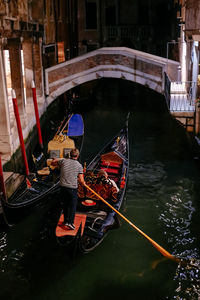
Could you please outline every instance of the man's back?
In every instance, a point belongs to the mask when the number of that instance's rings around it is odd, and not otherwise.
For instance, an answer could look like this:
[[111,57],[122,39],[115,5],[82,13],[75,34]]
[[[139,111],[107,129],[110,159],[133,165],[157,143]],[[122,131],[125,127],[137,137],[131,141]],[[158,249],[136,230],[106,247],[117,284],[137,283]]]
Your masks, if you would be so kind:
[[63,159],[59,161],[60,169],[61,167],[60,180],[60,185],[63,186],[71,188],[77,188],[78,186],[78,180],[77,182],[78,175],[83,173],[83,169],[82,166],[77,160],[73,159]]

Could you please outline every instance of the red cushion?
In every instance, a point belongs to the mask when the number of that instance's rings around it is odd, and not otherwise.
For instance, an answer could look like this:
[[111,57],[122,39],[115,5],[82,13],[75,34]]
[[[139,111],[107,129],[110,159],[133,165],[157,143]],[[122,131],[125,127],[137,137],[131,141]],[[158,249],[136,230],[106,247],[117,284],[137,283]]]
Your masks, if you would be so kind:
[[119,170],[117,169],[109,168],[105,168],[101,167],[101,169],[105,171],[109,174],[110,173],[114,174],[118,174]]
[[101,160],[101,165],[104,166],[109,166],[113,167],[120,168],[120,164],[116,162],[102,161]]

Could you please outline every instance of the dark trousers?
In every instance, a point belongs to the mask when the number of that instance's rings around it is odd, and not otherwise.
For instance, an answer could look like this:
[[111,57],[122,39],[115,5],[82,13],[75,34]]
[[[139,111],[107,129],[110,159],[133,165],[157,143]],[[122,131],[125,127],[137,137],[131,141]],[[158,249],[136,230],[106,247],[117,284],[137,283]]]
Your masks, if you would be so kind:
[[74,222],[75,215],[76,211],[78,195],[77,197],[77,189],[65,187],[61,186],[61,204],[63,209],[64,217],[64,222],[67,223],[73,224]]

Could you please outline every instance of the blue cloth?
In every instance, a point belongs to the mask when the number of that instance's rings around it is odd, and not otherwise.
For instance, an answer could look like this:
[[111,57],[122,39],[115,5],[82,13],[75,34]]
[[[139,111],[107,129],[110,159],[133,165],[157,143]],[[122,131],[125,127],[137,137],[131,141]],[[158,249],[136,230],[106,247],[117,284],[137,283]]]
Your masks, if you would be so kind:
[[108,226],[113,225],[114,221],[114,215],[117,214],[113,211],[109,213],[108,214],[106,218],[103,223],[103,224],[99,230],[98,233],[99,235],[103,234],[104,228]]
[[68,131],[67,135],[70,136],[82,136],[84,133],[84,125],[82,117],[80,114],[73,114],[70,119],[69,122],[68,127]]

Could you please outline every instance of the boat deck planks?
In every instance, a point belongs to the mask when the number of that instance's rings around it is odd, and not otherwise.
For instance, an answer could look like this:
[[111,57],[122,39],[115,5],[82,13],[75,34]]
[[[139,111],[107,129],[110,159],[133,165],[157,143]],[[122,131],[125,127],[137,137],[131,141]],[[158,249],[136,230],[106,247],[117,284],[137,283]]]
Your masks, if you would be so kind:
[[81,231],[81,235],[82,235],[84,230],[86,219],[87,216],[84,214],[77,214],[76,213],[74,222],[75,228],[75,230],[72,230],[67,227],[62,225],[62,224],[64,221],[64,217],[63,213],[60,217],[58,224],[56,228],[56,236],[59,237],[65,236],[68,235],[72,236],[76,236],[76,235],[78,231],[80,226],[82,226]]

